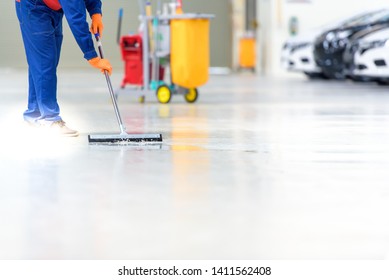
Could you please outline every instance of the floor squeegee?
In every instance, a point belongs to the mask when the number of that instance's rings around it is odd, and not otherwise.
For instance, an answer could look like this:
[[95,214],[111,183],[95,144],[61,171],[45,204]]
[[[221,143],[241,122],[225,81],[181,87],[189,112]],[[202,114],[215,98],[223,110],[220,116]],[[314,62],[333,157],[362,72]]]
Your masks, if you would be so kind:
[[[116,116],[120,129],[120,134],[94,135],[88,135],[88,139],[89,143],[105,143],[124,144],[130,142],[162,142],[162,134],[129,134],[125,131],[126,129],[124,125],[120,114],[112,85],[111,80],[107,71],[104,71],[104,73],[107,83],[108,88],[114,109]],[[101,58],[105,58],[104,57],[102,45],[99,34],[95,34],[95,38],[97,42],[99,54]]]

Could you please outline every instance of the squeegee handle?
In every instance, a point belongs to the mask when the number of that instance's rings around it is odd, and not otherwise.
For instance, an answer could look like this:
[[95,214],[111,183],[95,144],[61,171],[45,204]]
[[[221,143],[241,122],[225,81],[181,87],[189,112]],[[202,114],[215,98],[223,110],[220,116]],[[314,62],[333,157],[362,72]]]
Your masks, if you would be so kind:
[[[112,102],[114,107],[115,113],[121,132],[122,135],[127,134],[125,131],[126,129],[123,123],[118,107],[114,93],[113,87],[107,70],[104,70],[104,74],[106,78],[107,84]],[[99,33],[94,34],[96,40],[100,57],[102,60],[104,57],[103,49]]]
[[100,34],[98,33],[97,33],[94,35],[97,43],[99,54],[101,59],[102,58],[103,60],[104,56],[102,45],[100,38]]

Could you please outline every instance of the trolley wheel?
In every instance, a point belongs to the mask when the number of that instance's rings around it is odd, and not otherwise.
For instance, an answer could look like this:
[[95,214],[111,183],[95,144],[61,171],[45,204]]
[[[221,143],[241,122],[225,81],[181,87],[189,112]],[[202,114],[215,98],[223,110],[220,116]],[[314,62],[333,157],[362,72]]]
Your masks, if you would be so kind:
[[166,85],[162,85],[158,87],[156,92],[157,98],[159,102],[165,104],[170,102],[172,96],[172,92],[170,88]]
[[145,96],[141,95],[143,96],[139,96],[138,98],[138,102],[141,103],[145,103]]
[[195,88],[190,88],[184,96],[186,101],[189,103],[195,103],[198,98],[198,90]]

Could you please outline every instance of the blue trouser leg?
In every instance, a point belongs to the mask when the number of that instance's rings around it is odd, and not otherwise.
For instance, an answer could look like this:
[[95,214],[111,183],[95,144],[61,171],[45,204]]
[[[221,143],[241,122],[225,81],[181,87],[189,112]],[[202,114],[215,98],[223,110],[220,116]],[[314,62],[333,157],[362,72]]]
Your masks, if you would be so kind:
[[21,0],[21,2],[16,2],[16,7],[21,29],[27,60],[29,67],[29,88],[28,107],[24,114],[25,120],[32,122],[40,120],[51,121],[61,120],[59,106],[57,100],[57,77],[56,73],[59,60],[62,41],[62,21],[63,13],[53,11],[44,5],[41,0]]
[[28,72],[29,84],[29,88],[28,103],[28,107],[24,114],[25,119],[32,122],[40,118],[42,116],[41,115],[37,101],[34,83],[31,71],[30,72],[30,68]]

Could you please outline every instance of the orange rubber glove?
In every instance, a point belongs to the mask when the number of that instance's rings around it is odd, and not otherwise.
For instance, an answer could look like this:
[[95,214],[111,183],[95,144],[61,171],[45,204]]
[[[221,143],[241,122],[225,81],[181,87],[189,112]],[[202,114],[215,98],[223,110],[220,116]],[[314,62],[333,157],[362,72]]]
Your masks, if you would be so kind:
[[94,35],[98,33],[99,33],[100,37],[102,37],[104,26],[102,20],[102,15],[98,13],[97,14],[93,14],[91,18],[92,18],[92,21],[90,30],[93,34]]
[[90,65],[101,70],[102,73],[104,73],[104,71],[107,71],[110,76],[112,73],[112,67],[108,59],[102,59],[98,57],[96,57],[89,60],[87,61],[91,64]]

